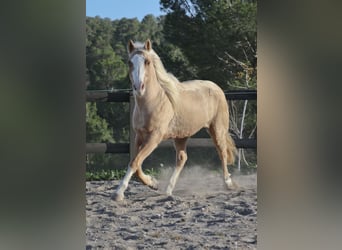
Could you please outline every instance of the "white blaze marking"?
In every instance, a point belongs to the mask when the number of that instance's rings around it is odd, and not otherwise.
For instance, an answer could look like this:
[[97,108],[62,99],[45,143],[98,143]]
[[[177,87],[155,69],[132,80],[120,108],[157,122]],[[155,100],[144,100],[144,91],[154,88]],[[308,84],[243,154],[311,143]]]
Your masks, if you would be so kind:
[[145,71],[144,62],[145,60],[143,56],[139,54],[137,54],[132,57],[131,61],[133,65],[132,76],[133,84],[138,92],[139,90],[140,92],[140,84],[144,81]]

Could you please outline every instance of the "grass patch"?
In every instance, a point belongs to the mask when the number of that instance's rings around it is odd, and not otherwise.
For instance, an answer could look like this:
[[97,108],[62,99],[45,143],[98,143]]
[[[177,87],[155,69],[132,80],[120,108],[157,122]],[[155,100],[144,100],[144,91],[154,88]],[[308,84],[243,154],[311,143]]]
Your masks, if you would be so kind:
[[[102,170],[87,171],[86,174],[86,181],[91,181],[110,180],[118,180],[123,178],[126,173],[126,169],[116,169],[112,170],[104,169],[100,169]],[[158,168],[158,170],[156,169],[150,168],[152,169],[148,169],[144,170],[145,174],[151,175],[151,176],[155,177],[159,175],[160,171]],[[136,179],[135,175],[134,174],[133,178]]]
[[117,180],[123,178],[126,172],[126,170],[108,170],[100,169],[102,170],[92,171],[86,172],[86,181],[91,181],[108,180]]

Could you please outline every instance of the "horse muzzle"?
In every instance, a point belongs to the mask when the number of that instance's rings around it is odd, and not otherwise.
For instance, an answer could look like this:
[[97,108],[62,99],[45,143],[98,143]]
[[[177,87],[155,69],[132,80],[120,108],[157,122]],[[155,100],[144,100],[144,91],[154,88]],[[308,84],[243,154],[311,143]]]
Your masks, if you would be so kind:
[[144,93],[145,89],[145,84],[143,83],[139,83],[141,84],[133,84],[133,88],[135,92],[139,95],[142,95]]

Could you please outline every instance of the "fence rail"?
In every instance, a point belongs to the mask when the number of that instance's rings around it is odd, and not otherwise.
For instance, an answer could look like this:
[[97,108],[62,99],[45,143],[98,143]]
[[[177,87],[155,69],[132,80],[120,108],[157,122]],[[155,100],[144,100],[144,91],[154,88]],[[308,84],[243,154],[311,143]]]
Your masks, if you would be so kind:
[[[107,91],[91,90],[86,92],[86,102],[125,102],[130,103],[131,107],[130,109],[132,114],[133,106],[133,101],[132,92],[128,90],[120,91]],[[130,143],[86,143],[86,153],[131,153],[133,147],[132,146],[134,140],[133,135],[134,132],[131,128],[130,135]],[[225,92],[226,100],[257,100],[257,90],[244,90],[242,91],[233,91]],[[189,138],[187,145],[189,147],[214,147],[213,141],[209,138]],[[257,139],[241,139],[233,137],[237,148],[257,148]],[[158,147],[173,147],[173,140],[166,140],[161,143]]]
[[[130,143],[86,143],[86,153],[130,153]],[[187,143],[187,147],[213,147],[214,145],[211,139],[203,138],[190,138]],[[236,147],[241,148],[257,148],[257,141],[254,139],[234,139],[235,143],[236,143]],[[173,146],[173,140],[167,140],[162,142],[161,142],[158,148],[164,148]]]
[[[132,94],[132,92],[127,90],[123,91],[105,91],[91,90],[86,92],[86,101],[89,102],[130,102],[130,97]],[[244,90],[242,91],[233,91],[225,92],[226,99],[229,100],[256,100],[257,98],[257,91],[255,90]]]

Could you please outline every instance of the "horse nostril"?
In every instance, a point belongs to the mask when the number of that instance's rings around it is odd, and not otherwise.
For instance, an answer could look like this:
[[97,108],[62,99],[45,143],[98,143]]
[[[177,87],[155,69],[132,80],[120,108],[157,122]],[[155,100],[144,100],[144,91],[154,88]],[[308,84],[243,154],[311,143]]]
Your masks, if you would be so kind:
[[141,85],[141,90],[143,90],[145,85],[144,84],[143,82]]

